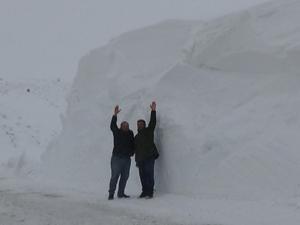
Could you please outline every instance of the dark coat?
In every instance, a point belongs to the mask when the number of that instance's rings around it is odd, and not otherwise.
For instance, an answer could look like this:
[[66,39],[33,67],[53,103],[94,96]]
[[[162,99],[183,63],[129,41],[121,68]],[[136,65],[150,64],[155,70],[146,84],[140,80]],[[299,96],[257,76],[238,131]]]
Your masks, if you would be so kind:
[[132,131],[130,130],[127,132],[126,132],[122,130],[117,127],[117,116],[113,116],[112,118],[110,127],[113,133],[114,140],[113,155],[119,156],[122,157],[130,157],[134,155],[134,135]]
[[150,121],[147,127],[141,130],[140,129],[134,139],[135,149],[135,159],[137,163],[141,162],[150,158],[154,158],[157,159],[159,155],[156,146],[154,142],[154,132],[156,124],[156,111],[152,111],[151,114]]

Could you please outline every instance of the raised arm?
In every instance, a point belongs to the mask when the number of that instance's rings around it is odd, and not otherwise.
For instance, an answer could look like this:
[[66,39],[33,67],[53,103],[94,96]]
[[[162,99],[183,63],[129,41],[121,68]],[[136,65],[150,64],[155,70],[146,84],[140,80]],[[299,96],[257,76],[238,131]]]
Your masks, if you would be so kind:
[[150,104],[151,112],[150,121],[148,127],[149,128],[153,130],[155,129],[156,123],[156,102],[153,101],[151,105]]
[[114,114],[112,118],[110,127],[112,131],[112,132],[116,132],[118,130],[117,123],[117,115],[121,110],[118,105],[117,105],[114,110]]

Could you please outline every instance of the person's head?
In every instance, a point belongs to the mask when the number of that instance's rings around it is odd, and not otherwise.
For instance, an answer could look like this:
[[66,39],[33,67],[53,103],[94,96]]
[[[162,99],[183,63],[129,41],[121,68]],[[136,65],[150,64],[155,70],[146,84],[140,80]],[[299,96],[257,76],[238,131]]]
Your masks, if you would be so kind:
[[122,122],[120,127],[122,131],[127,131],[125,132],[129,131],[129,123],[126,121],[124,121]]
[[144,129],[146,127],[146,123],[145,120],[141,119],[137,121],[137,127],[138,131]]

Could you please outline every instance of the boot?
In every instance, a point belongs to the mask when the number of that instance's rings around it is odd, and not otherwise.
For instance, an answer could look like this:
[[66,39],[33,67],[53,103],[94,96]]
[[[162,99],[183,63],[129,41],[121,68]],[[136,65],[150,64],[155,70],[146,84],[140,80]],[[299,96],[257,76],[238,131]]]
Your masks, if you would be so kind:
[[140,198],[144,198],[148,195],[144,192],[143,191],[139,197]]
[[145,196],[145,199],[152,199],[153,198],[153,194],[149,194]]
[[108,200],[113,200],[114,199],[114,195],[113,194],[109,194]]
[[130,196],[125,194],[122,194],[118,195],[118,198],[130,198]]

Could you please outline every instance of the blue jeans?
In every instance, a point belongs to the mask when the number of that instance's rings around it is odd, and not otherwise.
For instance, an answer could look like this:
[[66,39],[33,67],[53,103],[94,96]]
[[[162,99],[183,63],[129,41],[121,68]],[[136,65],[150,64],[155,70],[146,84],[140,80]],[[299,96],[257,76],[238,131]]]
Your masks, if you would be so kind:
[[109,193],[113,195],[114,195],[118,181],[119,180],[118,195],[121,196],[124,194],[124,193],[128,178],[129,178],[131,162],[131,158],[129,157],[122,157],[113,155],[111,159],[111,176],[109,189]]
[[149,195],[153,195],[155,181],[154,180],[154,169],[155,159],[153,158],[149,158],[151,159],[148,159],[138,163],[139,173],[142,186],[142,190],[144,194]]

